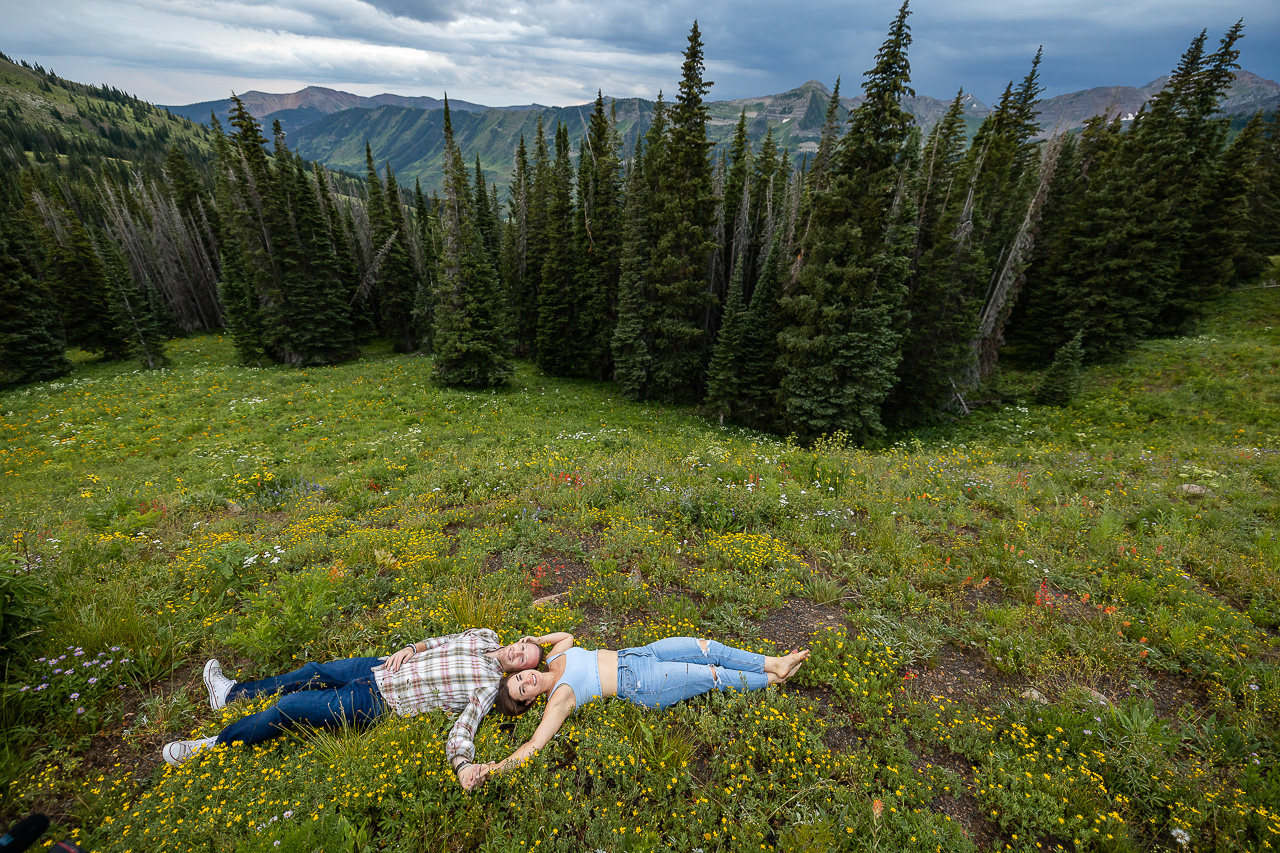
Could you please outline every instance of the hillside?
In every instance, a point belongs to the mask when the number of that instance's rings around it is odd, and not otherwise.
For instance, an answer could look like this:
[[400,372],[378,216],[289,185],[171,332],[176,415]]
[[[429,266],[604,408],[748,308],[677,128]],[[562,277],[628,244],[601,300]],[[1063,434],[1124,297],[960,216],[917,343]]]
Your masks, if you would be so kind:
[[[6,578],[27,595],[5,613],[9,635],[36,628],[7,665],[3,822],[40,810],[88,850],[287,850],[414,849],[556,850],[847,850],[918,851],[1077,850],[1089,853],[1262,850],[1280,830],[1277,526],[1280,306],[1274,290],[1250,290],[1222,300],[1203,336],[1147,342],[1123,362],[1089,369],[1082,400],[1067,408],[1004,404],[941,434],[910,437],[877,453],[834,443],[811,449],[712,423],[685,409],[629,403],[610,385],[552,379],[523,364],[509,392],[469,394],[427,382],[429,359],[378,354],[332,368],[241,368],[223,335],[177,340],[171,370],[145,371],[82,359],[71,379],[0,393]],[[164,742],[214,732],[262,706],[243,699],[211,711],[199,667],[213,656],[237,679],[259,678],[312,661],[387,653],[409,642],[484,624],[506,639],[570,630],[584,648],[622,648],[685,633],[769,653],[806,645],[814,655],[784,689],[698,697],[661,712],[609,698],[583,709],[529,764],[464,795],[444,760],[451,715],[388,716],[366,731],[307,732],[255,748],[217,746],[172,769],[159,759]],[[477,760],[499,760],[533,733],[541,707],[514,722],[491,715],[477,730]]]
[[104,158],[122,168],[158,166],[170,146],[177,143],[197,165],[212,159],[212,132],[206,127],[110,87],[88,85],[66,80],[36,64],[16,63],[0,53],[0,148],[25,157],[29,163],[55,159],[72,171],[83,167],[94,173]]

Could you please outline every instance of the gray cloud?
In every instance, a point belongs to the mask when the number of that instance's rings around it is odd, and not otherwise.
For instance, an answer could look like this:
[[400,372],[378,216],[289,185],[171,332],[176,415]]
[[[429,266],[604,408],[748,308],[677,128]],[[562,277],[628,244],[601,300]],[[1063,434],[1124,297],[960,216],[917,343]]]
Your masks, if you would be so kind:
[[[108,82],[164,104],[224,97],[231,88],[285,91],[313,83],[367,94],[441,94],[489,104],[582,102],[602,88],[609,95],[653,97],[659,89],[674,93],[690,23],[698,17],[715,99],[781,92],[812,78],[831,84],[840,74],[846,94],[855,93],[897,9],[898,0],[823,0],[781,4],[774,0],[664,0],[643,4],[611,0],[355,0],[57,0],[50,4],[12,4],[0,49],[90,82]],[[1196,32],[1207,27],[1213,43],[1238,16],[1247,21],[1240,65],[1267,78],[1280,77],[1280,5],[1271,0],[1239,0],[1232,5],[1202,0],[1079,0],[1068,5],[1058,0],[915,0],[911,22],[913,83],[918,92],[948,99],[960,86],[989,103],[1010,79],[1022,78],[1038,45],[1045,45],[1041,79],[1049,95],[1093,86],[1144,83],[1169,71]]]

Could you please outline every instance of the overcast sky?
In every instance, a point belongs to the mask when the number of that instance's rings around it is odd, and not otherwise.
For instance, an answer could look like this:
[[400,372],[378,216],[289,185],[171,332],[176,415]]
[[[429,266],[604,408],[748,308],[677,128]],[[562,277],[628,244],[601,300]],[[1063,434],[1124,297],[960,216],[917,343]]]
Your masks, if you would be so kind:
[[[598,88],[615,98],[675,93],[690,25],[699,19],[714,101],[782,92],[813,78],[830,85],[841,75],[844,94],[857,92],[901,0],[739,0],[732,2],[672,0],[140,0],[0,0],[0,50],[84,83],[108,83],[151,102],[175,105],[225,98],[233,91],[291,92],[312,84],[369,96],[383,92],[450,97],[494,106],[529,103],[568,105],[592,100]],[[1280,77],[1280,1],[1266,0],[916,0],[912,5],[912,82],[919,94],[949,99],[960,86],[990,104],[1009,80],[1023,77],[1038,45],[1045,45],[1041,74],[1046,96],[1102,85],[1142,85],[1172,69],[1190,40],[1207,28],[1211,47],[1237,18],[1245,19],[1240,65],[1272,81]]]

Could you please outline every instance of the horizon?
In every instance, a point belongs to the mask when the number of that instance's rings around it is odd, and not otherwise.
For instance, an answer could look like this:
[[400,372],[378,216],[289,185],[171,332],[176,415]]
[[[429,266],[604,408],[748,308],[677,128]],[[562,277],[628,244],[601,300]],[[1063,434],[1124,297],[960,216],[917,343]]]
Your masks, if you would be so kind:
[[[292,94],[313,85],[361,96],[442,97],[488,106],[537,105],[563,107],[590,103],[599,89],[618,99],[675,93],[690,26],[698,19],[711,89],[707,100],[725,101],[788,91],[815,79],[830,89],[839,76],[845,96],[856,95],[899,4],[880,0],[857,7],[826,0],[798,9],[779,9],[763,0],[704,4],[672,0],[656,13],[617,3],[568,0],[547,8],[518,3],[506,6],[501,17],[457,0],[440,0],[428,6],[414,0],[211,0],[197,8],[162,0],[60,0],[55,9],[23,7],[7,12],[6,54],[44,67],[76,82],[111,85],[152,103],[179,106],[224,100],[232,93]],[[923,0],[912,5],[912,84],[918,94],[950,101],[959,87],[989,106],[1008,83],[1024,77],[1039,45],[1045,49],[1040,71],[1043,98],[1105,86],[1142,86],[1170,72],[1197,33],[1205,29],[1210,53],[1235,20],[1244,18],[1239,65],[1267,80],[1280,79],[1280,4],[1259,0],[1206,4],[1182,0],[1135,3],[1118,10],[1095,0],[1070,5],[1037,0],[1012,8],[982,0],[960,4]]]

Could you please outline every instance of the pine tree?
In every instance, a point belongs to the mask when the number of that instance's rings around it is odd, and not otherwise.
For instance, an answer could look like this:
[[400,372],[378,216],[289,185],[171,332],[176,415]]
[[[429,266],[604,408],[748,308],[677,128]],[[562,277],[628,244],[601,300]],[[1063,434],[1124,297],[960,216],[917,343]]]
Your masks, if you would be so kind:
[[124,258],[115,243],[99,233],[95,242],[95,248],[102,262],[104,275],[111,295],[112,318],[118,335],[126,340],[130,353],[144,369],[156,369],[167,367],[170,361],[165,351],[165,337],[146,290],[138,286],[132,277]]
[[1035,402],[1042,405],[1061,406],[1068,406],[1079,392],[1082,372],[1083,355],[1082,334],[1078,332],[1070,340],[1059,349],[1044,376],[1035,396]]
[[933,127],[922,153],[922,164],[913,181],[917,204],[913,267],[908,278],[907,308],[912,319],[904,334],[897,382],[884,405],[886,417],[899,424],[923,423],[938,416],[953,393],[953,383],[971,355],[970,339],[976,327],[980,296],[972,293],[974,254],[971,241],[971,221],[965,213],[969,206],[962,173],[964,144],[963,109],[964,94],[960,90],[941,121]]
[[536,344],[536,359],[539,366],[549,374],[559,376],[577,376],[586,367],[582,362],[582,341],[579,335],[578,311],[583,301],[583,294],[579,292],[576,274],[577,266],[572,239],[575,215],[572,198],[572,171],[567,127],[558,122],[555,133],[555,159],[552,167],[546,217],[543,232],[548,245],[541,276]]
[[900,343],[907,318],[904,307],[914,213],[903,189],[914,155],[913,121],[900,104],[903,97],[915,94],[909,86],[907,4],[903,4],[865,82],[863,103],[850,115],[850,126],[833,155],[828,186],[814,194],[800,273],[779,303],[783,326],[779,335],[782,409],[786,427],[804,439],[842,430],[860,440],[881,433],[880,406],[893,385],[900,354]]
[[414,331],[424,351],[432,352],[434,348],[433,336],[435,295],[438,288],[437,274],[439,253],[437,243],[438,223],[421,189],[420,182],[415,179],[414,200],[416,236],[420,246],[421,269],[418,289],[414,299],[413,316]]
[[525,313],[520,322],[526,338],[524,350],[536,357],[537,326],[540,314],[542,273],[550,246],[547,234],[548,209],[552,190],[553,169],[541,116],[538,116],[536,128],[537,136],[526,208],[527,225],[525,285],[522,304]]
[[1263,125],[1264,137],[1258,159],[1256,176],[1248,196],[1249,209],[1247,232],[1243,251],[1236,261],[1236,276],[1243,281],[1251,280],[1271,268],[1270,256],[1280,254],[1280,110],[1276,110]]
[[577,279],[582,301],[578,308],[578,323],[575,333],[580,342],[581,362],[575,373],[597,379],[607,379],[612,373],[611,343],[617,319],[617,306],[623,236],[623,216],[621,190],[621,164],[618,152],[619,144],[614,123],[605,113],[602,93],[598,93],[593,112],[579,151],[578,205],[574,239],[578,260]]
[[708,390],[704,405],[723,425],[726,415],[732,416],[741,395],[742,386],[741,377],[742,339],[745,316],[742,281],[744,264],[740,262],[734,264],[727,298],[718,336],[708,370],[707,380]]
[[88,230],[70,210],[64,210],[59,232],[51,236],[48,255],[44,267],[61,311],[62,324],[68,343],[93,353],[99,353],[107,360],[121,360],[129,355],[128,343],[113,321],[112,288]]
[[52,294],[32,277],[19,260],[21,253],[15,249],[7,235],[0,235],[0,304],[5,308],[0,314],[0,384],[14,384],[49,380],[70,373],[72,366],[65,353],[65,345],[57,328],[57,320],[51,308]]
[[781,414],[778,407],[777,394],[780,378],[777,366],[779,351],[778,336],[780,328],[779,304],[785,259],[783,227],[776,227],[761,267],[761,272],[742,323],[739,363],[739,381],[740,395],[736,415],[745,425],[764,430],[775,430],[781,425]]
[[484,175],[478,153],[475,159],[475,191],[474,208],[477,219],[477,227],[480,232],[483,244],[495,268],[499,258],[499,242],[498,219],[491,205]]
[[654,397],[673,401],[693,401],[702,397],[705,366],[709,353],[705,332],[709,301],[708,260],[715,246],[710,238],[716,206],[706,128],[709,113],[703,98],[712,84],[704,79],[703,46],[696,21],[690,32],[677,99],[671,108],[669,138],[662,162],[649,161],[647,172],[657,182],[650,203],[655,218],[650,229],[655,241],[651,264],[653,327],[649,390]]
[[469,201],[465,166],[460,149],[454,139],[447,99],[444,108],[445,162],[445,198],[439,209],[442,240],[440,280],[441,290],[436,308],[434,377],[445,384],[482,388],[506,383],[512,373],[506,304],[494,268],[483,245]]
[[349,308],[345,295],[349,288],[329,229],[326,224],[320,198],[300,158],[295,157],[280,163],[286,173],[278,175],[278,180],[289,185],[289,201],[294,234],[292,241],[298,248],[285,254],[284,284],[287,306],[284,312],[289,329],[290,361],[300,364],[325,364],[342,362],[356,355],[356,346]]
[[1237,260],[1245,256],[1250,227],[1250,196],[1260,176],[1260,155],[1263,149],[1262,118],[1257,114],[1210,167],[1203,183],[1204,201],[1198,206],[1196,226],[1190,231],[1177,285],[1169,295],[1158,323],[1161,327],[1185,330],[1198,321],[1213,300],[1222,295],[1237,279]]
[[530,263],[529,246],[531,237],[530,206],[531,178],[525,141],[522,133],[518,143],[509,200],[510,238],[505,241],[502,267],[503,279],[512,315],[516,354],[523,356],[532,352],[536,334],[537,318],[536,292],[530,277]]
[[379,315],[383,331],[391,339],[394,352],[411,352],[417,347],[413,324],[413,309],[420,283],[414,271],[410,246],[412,233],[400,195],[398,183],[388,162],[385,169],[385,179],[381,188],[384,202],[381,212],[382,218],[374,232],[374,241],[382,257],[377,276],[377,287]]
[[641,144],[637,145],[628,176],[624,212],[626,235],[620,263],[618,318],[611,344],[615,369],[615,379],[623,393],[632,399],[643,400],[649,397],[653,356],[652,348],[655,310],[649,261],[653,251],[652,217],[653,180],[649,174],[650,169],[663,163],[666,140],[666,106],[659,92],[650,128]]

